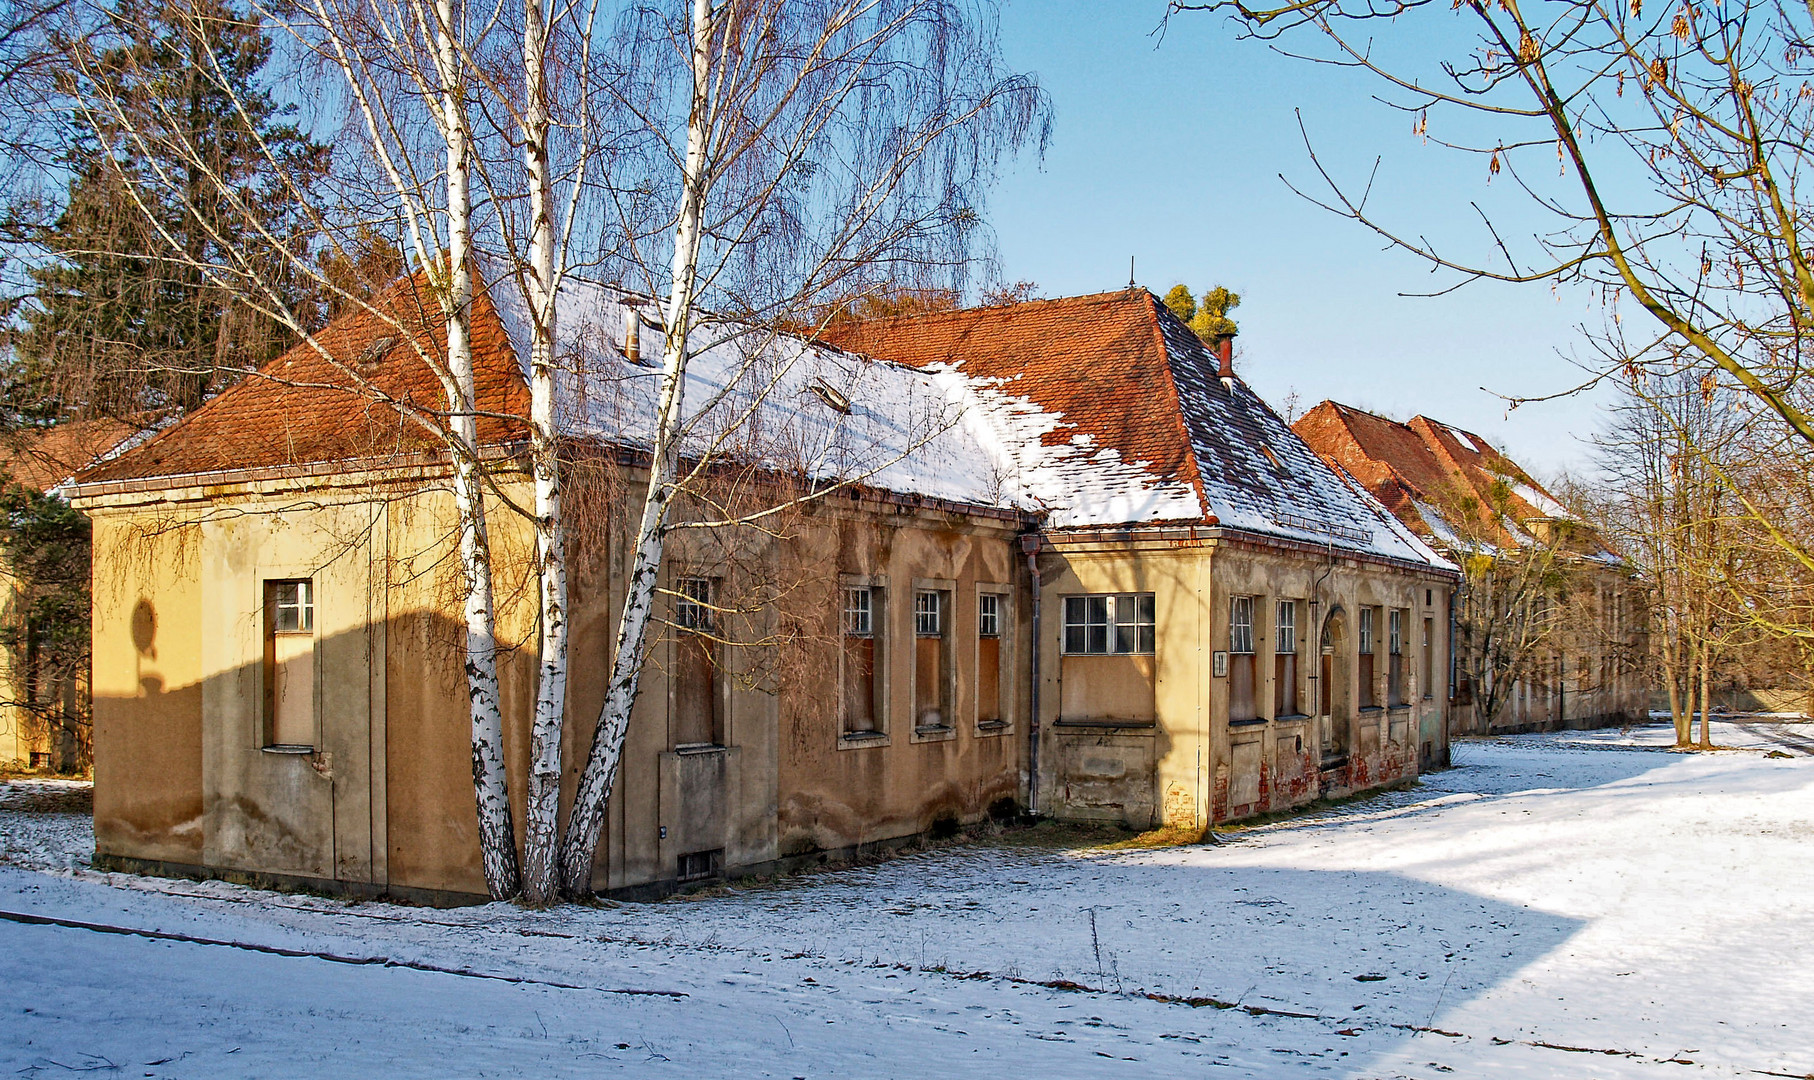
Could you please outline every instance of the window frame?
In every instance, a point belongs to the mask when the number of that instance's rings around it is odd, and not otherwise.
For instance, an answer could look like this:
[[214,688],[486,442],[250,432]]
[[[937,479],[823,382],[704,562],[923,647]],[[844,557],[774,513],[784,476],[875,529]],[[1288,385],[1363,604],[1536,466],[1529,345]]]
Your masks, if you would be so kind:
[[690,575],[676,578],[672,584],[674,623],[680,630],[708,634],[716,633],[716,610],[717,580],[708,576]]
[[[1083,593],[1064,595],[1061,611],[1061,656],[1156,655],[1156,593],[1143,593]],[[1081,620],[1075,617],[1079,612],[1084,616]]]
[[977,631],[979,638],[1002,638],[1001,623],[1002,594],[993,592],[978,591],[978,620]]
[[[313,635],[315,631],[316,592],[312,578],[275,578],[265,580],[264,584],[270,599],[270,633],[283,635]],[[297,625],[292,627],[281,626],[282,616],[286,608],[297,613]],[[280,592],[287,586],[297,588],[296,600],[287,606]]]
[[1255,627],[1255,597],[1251,595],[1239,595],[1231,597],[1230,611],[1229,652],[1235,655],[1251,655],[1255,653],[1254,633]]
[[[261,631],[262,641],[259,748],[268,753],[285,754],[312,754],[318,750],[321,737],[319,639],[317,635],[316,609],[319,603],[319,593],[313,577],[264,577],[258,578],[262,600]],[[279,640],[308,640],[308,742],[279,741],[279,670],[289,661],[280,657]],[[295,612],[295,626],[283,627],[282,612]],[[282,594],[286,587],[294,587],[293,599],[287,601]]]

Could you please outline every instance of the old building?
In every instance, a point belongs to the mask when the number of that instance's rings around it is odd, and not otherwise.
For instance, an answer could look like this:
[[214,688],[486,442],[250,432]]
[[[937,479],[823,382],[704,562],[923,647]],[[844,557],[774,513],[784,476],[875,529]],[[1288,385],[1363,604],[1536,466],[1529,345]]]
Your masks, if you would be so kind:
[[[693,446],[718,445],[723,487],[692,504],[826,492],[751,530],[683,530],[668,546],[663,625],[634,714],[594,884],[601,890],[644,891],[881,845],[1019,806],[1058,816],[1197,826],[1405,779],[1446,756],[1444,622],[1454,571],[1398,520],[1322,462],[1148,292],[1131,291],[848,327],[833,345],[771,338],[753,369],[748,335],[726,333],[692,362]],[[95,806],[98,858],[107,866],[291,880],[358,892],[434,898],[481,893],[444,458],[392,405],[348,385],[341,368],[361,371],[391,402],[434,401],[427,369],[381,319],[358,313],[319,335],[328,357],[300,347],[139,448],[82,475],[72,497],[95,519]],[[636,298],[577,282],[561,301],[574,359],[563,375],[560,425],[572,448],[573,529],[568,762],[581,761],[600,702],[629,553],[622,501],[641,482],[647,400],[659,371],[641,359],[635,330],[656,313]],[[483,441],[496,448],[501,505],[493,511],[510,769],[522,779],[536,640],[525,521],[502,506],[527,484],[511,458],[525,401],[520,307],[503,295],[474,304]],[[769,389],[743,428],[716,419],[756,400],[741,389],[753,377]],[[406,281],[392,310],[421,310]],[[439,330],[429,319],[414,331],[432,349]]]
[[1644,639],[1643,595],[1629,569],[1599,536],[1520,467],[1478,435],[1419,415],[1404,424],[1326,400],[1301,417],[1293,427],[1314,450],[1366,488],[1412,530],[1466,570],[1457,607],[1454,730],[1459,733],[1511,732],[1626,723],[1646,715],[1648,691],[1641,676]]
[[[1360,489],[1326,466],[1234,372],[1227,346],[1217,357],[1145,289],[1111,293],[862,323],[843,333],[841,343],[860,352],[956,371],[1020,397],[1051,424],[1021,437],[1029,495],[1043,510],[1038,529],[1022,539],[1030,558],[1027,587],[1038,608],[1029,676],[1036,686],[1032,800],[1041,814],[1197,827],[1406,779],[1447,759],[1447,623],[1453,568]],[[1091,450],[1087,462],[1060,458],[1061,451]]]

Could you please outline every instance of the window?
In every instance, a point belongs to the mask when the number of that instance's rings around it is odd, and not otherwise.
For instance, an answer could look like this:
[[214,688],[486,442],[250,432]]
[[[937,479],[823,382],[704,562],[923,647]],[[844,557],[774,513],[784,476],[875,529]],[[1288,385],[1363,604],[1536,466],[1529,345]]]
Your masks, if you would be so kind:
[[1297,602],[1289,600],[1281,600],[1276,603],[1275,629],[1275,717],[1298,715],[1300,711],[1298,694],[1296,621]]
[[844,603],[843,612],[844,632],[846,636],[870,637],[873,632],[873,589],[868,587],[846,587],[844,591]]
[[673,745],[677,746],[723,746],[723,694],[720,671],[718,642],[714,638],[717,592],[715,579],[703,577],[680,577],[674,584],[674,621],[679,630],[675,636],[670,676]]
[[1230,652],[1240,654],[1250,654],[1254,652],[1253,643],[1253,624],[1254,598],[1246,596],[1232,598],[1231,614]]
[[720,849],[681,854],[677,860],[677,881],[681,884],[715,878],[723,874],[723,858],[724,850]]
[[311,580],[270,582],[275,612],[274,629],[276,633],[312,633],[314,628],[314,600]]
[[980,726],[1001,726],[1005,724],[1006,708],[1002,678],[1003,654],[1001,637],[1003,596],[995,593],[978,593],[977,721]]
[[684,629],[711,632],[714,628],[714,592],[712,579],[700,577],[686,577],[678,580],[675,591],[677,595],[675,610],[675,623]]
[[944,731],[950,728],[952,685],[952,666],[946,632],[946,614],[950,592],[936,589],[918,589],[915,593],[914,609],[915,629],[914,713],[916,731]]
[[1433,699],[1434,681],[1434,620],[1426,617],[1423,621],[1423,633],[1420,678],[1421,693],[1424,700]]
[[873,586],[850,586],[843,589],[842,620],[842,729],[845,735],[878,735],[882,733],[883,710],[881,704],[883,684],[879,677],[878,666],[881,654],[877,643],[881,589]]
[[315,594],[311,580],[273,580],[265,582],[264,701],[264,747],[281,750],[305,750],[314,747],[316,739],[315,677]]
[[937,591],[917,591],[915,598],[915,627],[917,636],[926,637],[942,637],[943,594]]
[[1375,665],[1374,661],[1376,608],[1363,607],[1359,611],[1358,648],[1359,656],[1359,708],[1378,708],[1374,685]]
[[1255,691],[1256,660],[1253,649],[1253,626],[1254,598],[1250,596],[1232,597],[1230,610],[1229,721],[1234,722],[1258,719],[1258,712]]
[[1400,609],[1391,609],[1388,614],[1388,648],[1387,701],[1389,706],[1402,706],[1406,704],[1404,688],[1405,675],[1404,668],[1403,630],[1404,614]]
[[1064,599],[1064,652],[1072,654],[1153,654],[1155,650],[1155,594],[1137,594],[1069,596]]

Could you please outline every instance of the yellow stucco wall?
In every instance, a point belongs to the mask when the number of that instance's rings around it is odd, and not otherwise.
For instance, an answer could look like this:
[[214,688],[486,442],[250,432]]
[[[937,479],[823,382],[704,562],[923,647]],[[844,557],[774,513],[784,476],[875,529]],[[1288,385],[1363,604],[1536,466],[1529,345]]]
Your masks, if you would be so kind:
[[[1161,825],[1196,827],[1338,795],[1415,775],[1420,764],[1446,761],[1447,608],[1450,584],[1442,575],[1295,550],[1181,535],[1142,540],[1054,536],[1042,557],[1041,696],[1040,809],[1061,817],[1117,821],[1139,828]],[[1276,600],[1298,600],[1299,696],[1308,714],[1316,711],[1321,621],[1338,607],[1349,613],[1363,606],[1408,610],[1418,648],[1425,616],[1441,629],[1433,642],[1435,682],[1428,697],[1417,681],[1417,653],[1410,654],[1406,707],[1363,712],[1353,707],[1357,641],[1350,632],[1343,647],[1348,696],[1338,694],[1333,725],[1348,725],[1348,752],[1325,759],[1317,717],[1274,717],[1273,606]],[[1066,678],[1091,679],[1096,658],[1066,657],[1062,644],[1064,598],[1074,594],[1154,593],[1156,629],[1150,723],[1124,720],[1140,706],[1118,709],[1098,693],[1065,686]],[[1229,651],[1231,599],[1253,596],[1257,721],[1229,724],[1228,677],[1216,674],[1216,653]],[[1066,707],[1084,699],[1096,705],[1089,715],[1067,714]],[[1386,702],[1384,663],[1376,673],[1379,702]]]

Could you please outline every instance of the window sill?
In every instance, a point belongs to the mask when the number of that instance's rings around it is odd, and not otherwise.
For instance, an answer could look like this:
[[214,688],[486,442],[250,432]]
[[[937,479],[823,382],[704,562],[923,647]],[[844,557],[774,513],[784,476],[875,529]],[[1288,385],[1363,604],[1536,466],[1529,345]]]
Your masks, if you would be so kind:
[[1269,722],[1267,718],[1263,717],[1256,717],[1247,719],[1231,720],[1227,723],[1231,728],[1242,727],[1263,726]]
[[1007,721],[999,720],[978,721],[975,732],[978,737],[995,737],[1009,733],[1013,725]]
[[956,738],[956,730],[950,726],[942,725],[936,726],[917,727],[912,731],[911,741],[915,743],[949,741]]
[[1299,713],[1292,713],[1278,716],[1274,718],[1275,722],[1282,722],[1301,723],[1311,719],[1311,715]]
[[1156,729],[1156,719],[1075,718],[1061,718],[1053,722],[1053,727],[1070,728],[1099,728]]
[[262,753],[281,755],[298,756],[314,754],[316,748],[312,746],[291,744],[278,744],[261,747]]
[[863,731],[861,732],[846,732],[841,735],[839,742],[839,749],[854,749],[890,745],[888,733],[879,731]]
[[1411,705],[1409,703],[1388,706],[1387,711],[1393,713],[1402,713],[1407,712],[1411,709]]
[[1381,706],[1364,706],[1358,708],[1357,712],[1361,714],[1377,714],[1385,711]]
[[703,743],[682,744],[675,747],[673,752],[679,755],[700,755],[722,753],[727,749],[723,744]]

